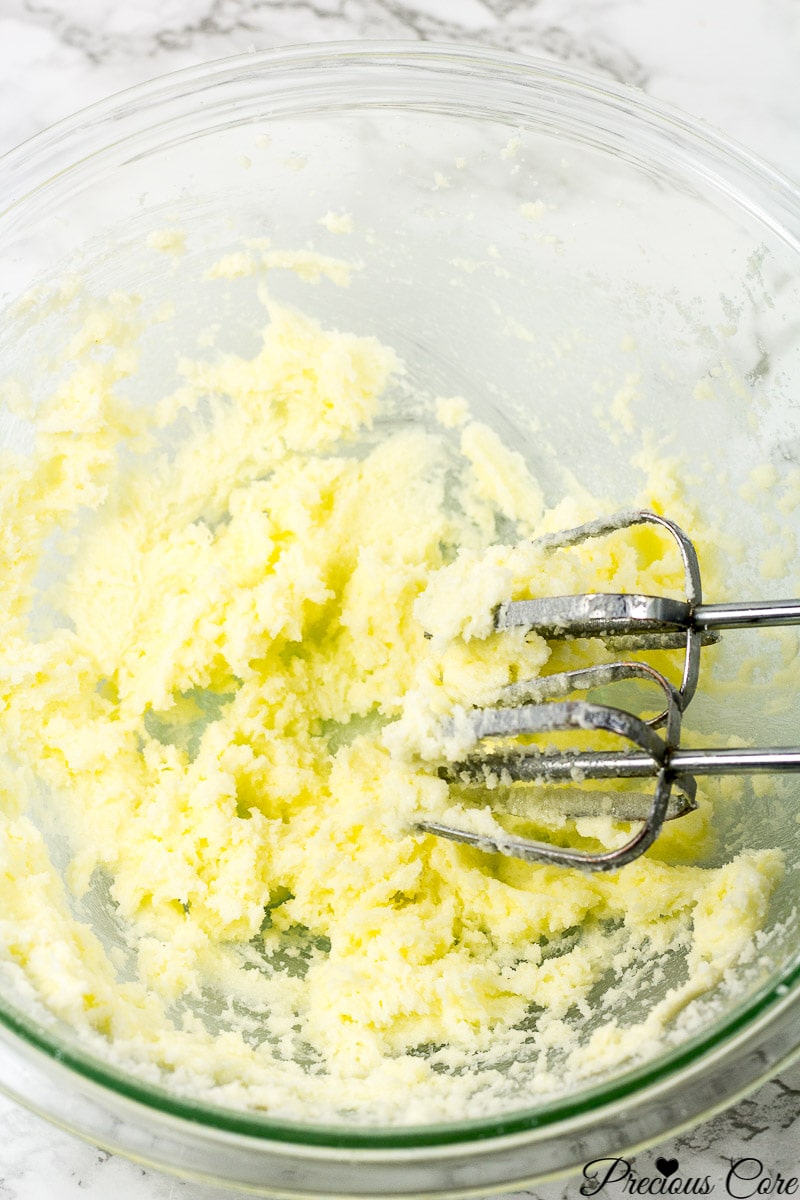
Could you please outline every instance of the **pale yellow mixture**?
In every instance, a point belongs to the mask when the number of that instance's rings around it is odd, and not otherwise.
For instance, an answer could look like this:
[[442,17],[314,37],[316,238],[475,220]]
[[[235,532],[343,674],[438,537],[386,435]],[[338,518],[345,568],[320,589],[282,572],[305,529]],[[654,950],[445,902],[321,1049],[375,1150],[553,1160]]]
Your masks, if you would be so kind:
[[[216,352],[182,367],[186,384],[146,414],[125,401],[125,380],[136,370],[137,304],[120,295],[89,313],[66,358],[75,365],[37,411],[34,453],[4,453],[0,482],[2,775],[0,779],[0,941],[9,971],[95,1052],[177,1090],[291,1117],[405,1122],[476,1115],[563,1088],[632,1054],[651,1054],[689,1001],[706,992],[752,951],[782,860],[777,852],[744,853],[714,870],[692,865],[712,847],[712,808],[736,798],[736,782],[704,791],[699,812],[672,824],[649,854],[615,875],[595,876],[488,855],[417,832],[417,818],[446,813],[457,801],[435,771],[437,720],[517,677],[574,664],[578,649],[488,632],[491,608],[504,597],[602,587],[647,591],[679,586],[680,574],[660,539],[644,529],[543,561],[523,540],[603,511],[591,497],[577,494],[550,511],[522,461],[452,396],[438,401],[426,423],[381,433],[382,393],[402,364],[375,340],[328,330],[288,308],[271,305],[260,351],[251,360]],[[643,502],[670,514],[703,537],[666,464],[653,462]],[[565,827],[573,844],[624,841],[627,829],[588,820]],[[644,1024],[613,1015],[638,988],[653,996]],[[86,903],[108,891],[110,918],[93,932]],[[498,522],[516,531],[517,545],[496,545]]]

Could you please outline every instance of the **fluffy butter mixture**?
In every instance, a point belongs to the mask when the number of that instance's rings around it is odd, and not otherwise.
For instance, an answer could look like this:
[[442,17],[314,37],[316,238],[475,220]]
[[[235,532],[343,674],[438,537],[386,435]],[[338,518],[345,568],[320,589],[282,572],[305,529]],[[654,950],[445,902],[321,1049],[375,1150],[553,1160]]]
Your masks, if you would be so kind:
[[[521,676],[579,665],[587,647],[488,631],[492,606],[507,597],[601,588],[648,591],[680,586],[680,572],[658,537],[644,527],[543,560],[524,538],[593,516],[604,508],[580,493],[549,510],[523,462],[455,398],[439,399],[425,420],[385,420],[383,393],[403,366],[376,340],[328,330],[294,311],[271,303],[261,347],[252,359],[219,353],[182,365],[184,385],[147,412],[126,399],[126,380],[136,372],[137,304],[121,295],[89,313],[65,356],[73,365],[36,411],[33,453],[4,451],[0,482],[2,774],[0,778],[0,944],[18,983],[81,1036],[93,1052],[177,1090],[289,1117],[400,1122],[478,1115],[568,1087],[635,1054],[654,1053],[683,1009],[749,956],[782,864],[778,852],[749,852],[711,869],[694,864],[713,853],[713,808],[737,800],[735,780],[705,789],[699,811],[670,825],[649,854],[614,875],[590,875],[502,858],[419,833],[420,815],[481,821],[481,806],[466,808],[434,770],[437,720]],[[698,530],[667,464],[654,462],[641,500]],[[627,829],[600,818],[570,822],[546,833],[586,847],[626,839]]]

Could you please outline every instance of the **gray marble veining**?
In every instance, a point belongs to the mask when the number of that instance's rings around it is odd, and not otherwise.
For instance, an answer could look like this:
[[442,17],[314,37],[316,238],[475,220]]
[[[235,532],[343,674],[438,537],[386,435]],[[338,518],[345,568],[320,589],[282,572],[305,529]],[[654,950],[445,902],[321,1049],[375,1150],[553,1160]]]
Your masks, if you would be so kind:
[[[147,78],[216,57],[273,46],[367,37],[474,42],[580,65],[671,102],[717,126],[794,177],[800,177],[800,6],[797,0],[533,0],[136,0],[0,0],[0,153],[85,104]],[[0,1096],[0,1200],[214,1200],[224,1193],[147,1170],[79,1142]],[[800,1065],[794,1065],[735,1106],[666,1144],[637,1156],[633,1167],[640,1177],[657,1175],[655,1160],[678,1160],[682,1175],[711,1179],[716,1197],[729,1195],[723,1183],[732,1163],[744,1158],[762,1164],[764,1180],[800,1174]],[[580,1179],[545,1184],[532,1194],[543,1200],[578,1198]],[[623,1196],[622,1186],[609,1184],[602,1196]]]
[[156,74],[220,56],[279,45],[368,37],[475,42],[581,65],[675,103],[708,120],[792,174],[800,172],[797,71],[800,42],[800,7],[792,0],[671,0],[566,0],[182,0],[141,0],[136,4],[121,4],[114,0],[4,0],[0,5],[0,149],[6,148],[85,103]]

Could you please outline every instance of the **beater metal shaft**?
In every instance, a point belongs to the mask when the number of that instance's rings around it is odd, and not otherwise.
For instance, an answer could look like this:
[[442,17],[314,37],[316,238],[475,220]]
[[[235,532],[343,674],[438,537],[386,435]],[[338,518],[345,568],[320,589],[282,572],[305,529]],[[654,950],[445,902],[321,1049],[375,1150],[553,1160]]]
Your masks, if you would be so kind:
[[[515,753],[485,755],[470,762],[449,764],[440,768],[440,776],[461,784],[485,783],[487,776],[496,776],[501,782],[554,782],[587,779],[643,779],[657,776],[662,767],[650,754],[643,752],[619,752],[527,753],[521,749]],[[695,750],[674,749],[666,757],[665,766],[677,776],[721,776],[735,774],[800,773],[800,747],[773,747],[752,749],[711,748]]]
[[[696,776],[800,771],[800,747],[683,749],[679,746],[681,718],[698,685],[701,647],[723,630],[800,624],[800,599],[703,604],[699,564],[693,543],[679,526],[663,516],[642,510],[629,510],[536,541],[546,551],[563,549],[637,525],[654,524],[674,538],[684,567],[685,599],[626,593],[590,593],[507,601],[494,614],[495,631],[522,627],[547,639],[601,638],[650,650],[685,648],[682,682],[677,688],[649,664],[638,661],[613,662],[519,682],[502,689],[493,706],[462,713],[461,732],[468,730],[477,749],[462,761],[441,763],[438,775],[456,786],[484,788],[487,804],[499,786],[506,794],[518,784],[578,784],[586,780],[655,778],[653,796],[589,792],[570,808],[575,788],[553,792],[548,804],[565,797],[564,819],[596,814],[643,822],[632,838],[621,847],[594,852],[508,835],[500,828],[490,835],[434,821],[420,822],[420,829],[483,849],[534,861],[594,871],[618,870],[650,847],[667,820],[676,819],[695,809]],[[667,706],[648,721],[623,708],[560,697],[632,679],[643,680],[660,688]],[[621,751],[567,750],[518,743],[510,749],[509,739],[595,729],[616,735],[632,748]],[[481,742],[499,738],[507,744],[498,752],[484,752]],[[525,816],[524,806],[505,803],[507,812]],[[446,737],[455,731],[455,722],[442,730]]]

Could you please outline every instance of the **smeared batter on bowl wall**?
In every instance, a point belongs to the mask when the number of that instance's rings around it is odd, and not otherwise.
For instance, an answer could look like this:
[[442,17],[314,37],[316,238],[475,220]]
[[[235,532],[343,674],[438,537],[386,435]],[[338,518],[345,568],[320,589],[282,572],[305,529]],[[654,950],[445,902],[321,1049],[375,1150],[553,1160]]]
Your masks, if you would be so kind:
[[[2,476],[2,739],[7,761],[0,805],[0,939],[6,955],[49,1011],[70,1024],[95,1052],[179,1091],[306,1120],[413,1122],[476,1115],[566,1088],[630,1056],[655,1053],[690,999],[706,993],[753,950],[782,861],[779,852],[745,853],[714,869],[694,865],[713,847],[711,812],[740,786],[731,780],[705,793],[699,812],[672,825],[649,854],[613,876],[592,876],[488,855],[418,833],[414,822],[462,802],[424,761],[433,716],[485,699],[518,675],[575,665],[579,650],[513,634],[483,636],[492,604],[511,595],[607,588],[648,592],[680,584],[679,568],[646,530],[546,563],[518,542],[540,530],[564,527],[603,509],[579,493],[548,510],[523,461],[451,396],[430,405],[430,420],[381,427],[383,393],[403,369],[390,349],[272,303],[259,352],[250,360],[221,352],[182,366],[186,384],[146,413],[125,401],[125,380],[136,371],[137,304],[120,295],[88,314],[67,355],[73,369],[35,412],[35,452],[5,455]],[[667,462],[653,461],[641,503],[666,507],[703,542]],[[63,877],[53,864],[46,819],[26,809],[35,787],[47,789],[46,811],[68,843]],[[569,824],[559,833],[577,844],[612,843],[627,831],[597,819]],[[113,929],[104,945],[80,904],[106,890]],[[645,1024],[618,1019],[627,998],[649,988],[653,999]]]

